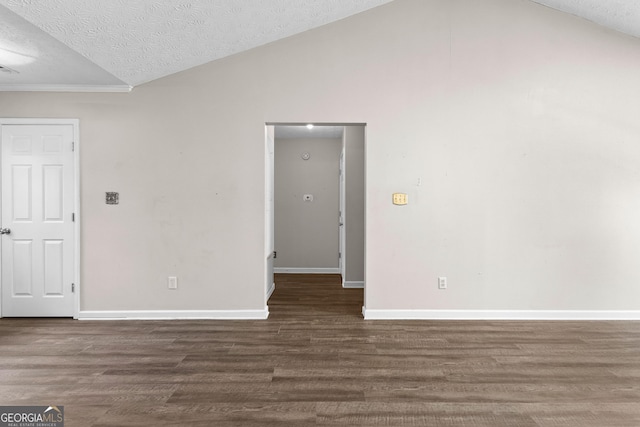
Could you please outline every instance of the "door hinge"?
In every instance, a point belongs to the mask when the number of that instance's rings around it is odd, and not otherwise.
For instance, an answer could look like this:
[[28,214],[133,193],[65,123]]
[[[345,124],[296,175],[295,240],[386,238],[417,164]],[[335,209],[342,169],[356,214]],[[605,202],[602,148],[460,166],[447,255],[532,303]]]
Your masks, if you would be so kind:
[[277,257],[277,251],[273,251],[273,258],[276,259]]
[[72,222],[75,222],[75,213],[72,213]]
[[341,252],[339,252],[339,259],[341,259]]
[[75,151],[75,143],[76,142],[72,141],[72,152]]
[[74,283],[70,284],[72,285],[71,287],[72,293],[75,293],[75,285]]

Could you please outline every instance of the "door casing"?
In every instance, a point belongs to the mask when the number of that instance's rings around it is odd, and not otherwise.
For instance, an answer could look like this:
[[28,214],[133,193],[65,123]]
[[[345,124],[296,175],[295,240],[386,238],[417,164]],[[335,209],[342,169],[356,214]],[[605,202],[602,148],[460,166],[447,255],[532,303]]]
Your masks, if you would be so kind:
[[346,153],[344,136],[343,135],[342,150],[339,161],[340,162],[339,167],[340,172],[339,183],[339,259],[339,263],[342,285],[344,288],[346,281],[346,187],[345,172],[346,158],[345,160]]

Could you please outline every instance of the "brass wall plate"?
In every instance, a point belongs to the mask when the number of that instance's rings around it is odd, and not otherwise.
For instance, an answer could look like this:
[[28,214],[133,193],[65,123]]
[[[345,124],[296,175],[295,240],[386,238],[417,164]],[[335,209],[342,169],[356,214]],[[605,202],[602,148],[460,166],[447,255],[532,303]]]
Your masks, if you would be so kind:
[[394,193],[392,199],[393,204],[396,205],[407,205],[408,203],[408,195],[404,193]]

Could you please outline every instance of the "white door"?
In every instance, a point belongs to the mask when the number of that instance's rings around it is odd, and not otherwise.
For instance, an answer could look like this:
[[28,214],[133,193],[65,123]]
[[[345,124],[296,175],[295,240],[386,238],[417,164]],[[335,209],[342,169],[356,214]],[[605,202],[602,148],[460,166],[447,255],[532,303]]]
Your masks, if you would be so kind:
[[74,229],[72,216],[75,199],[73,141],[74,125],[20,125],[2,125],[2,149],[1,153],[2,191],[1,224],[2,228],[1,243],[2,317],[71,317],[75,314],[72,287],[74,275]]

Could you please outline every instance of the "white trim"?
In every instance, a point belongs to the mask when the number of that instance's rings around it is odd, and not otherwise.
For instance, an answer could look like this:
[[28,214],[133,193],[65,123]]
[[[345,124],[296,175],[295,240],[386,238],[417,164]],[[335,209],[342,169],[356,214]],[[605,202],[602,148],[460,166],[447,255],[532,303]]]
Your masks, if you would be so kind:
[[71,119],[74,130],[74,189],[75,193],[74,208],[74,235],[75,239],[74,246],[74,261],[75,281],[74,279],[75,289],[74,319],[78,319],[80,311],[81,273],[81,265],[80,261],[81,253],[81,226],[80,228],[81,220],[80,185],[80,176],[81,172],[80,163],[80,148],[79,119]]
[[269,299],[272,295],[275,290],[276,284],[275,286],[275,282],[271,284],[271,285],[267,291],[267,297],[266,295],[267,302]]
[[419,320],[640,320],[640,311],[617,311],[593,310],[589,311],[577,310],[389,310],[367,309],[363,307],[363,315],[366,320],[410,320],[414,319]]
[[[81,239],[80,235],[81,229],[80,225],[81,221],[80,184],[80,148],[79,125],[79,119],[36,118],[0,118],[0,128],[4,125],[70,125],[73,127],[74,149],[74,191],[75,193],[73,210],[75,214],[74,231],[74,275],[73,282],[75,286],[73,318],[78,320],[80,311],[81,267]],[[2,317],[1,307],[2,307],[0,291],[0,318]],[[2,285],[0,279],[0,290]]]
[[79,119],[68,119],[46,118],[0,118],[0,125],[63,125],[68,124],[77,126],[79,123]]
[[347,220],[346,209],[346,132],[343,126],[342,139],[342,149],[339,161],[339,207],[340,215],[339,219],[340,223],[338,227],[339,235],[339,268],[343,287],[346,287],[346,254],[347,250],[346,238],[346,224]]
[[340,268],[274,268],[274,273],[279,273],[300,274],[340,274]]
[[37,84],[29,85],[20,85],[0,84],[0,91],[3,92],[78,92],[111,93],[128,93],[132,91],[133,86],[127,85],[106,85],[102,86],[90,85],[41,85]]
[[165,310],[167,311],[157,310],[123,311],[80,311],[79,316],[79,320],[126,320],[130,319],[141,320],[166,320],[189,319],[199,319],[222,320],[230,319],[237,320],[263,320],[268,318],[268,306],[263,310]]
[[364,281],[345,281],[343,284],[343,288],[349,288],[360,289],[364,289]]
[[267,255],[265,266],[265,285],[266,289],[265,298],[265,306],[267,306],[268,301],[275,289],[274,272],[275,238],[274,229],[275,219],[274,184],[275,152],[274,127],[265,124],[264,130],[265,180],[265,251]]

